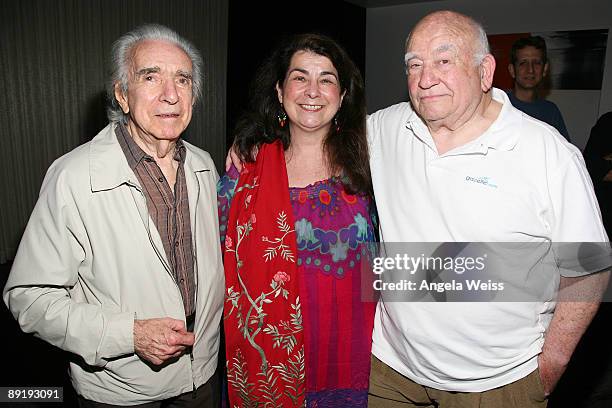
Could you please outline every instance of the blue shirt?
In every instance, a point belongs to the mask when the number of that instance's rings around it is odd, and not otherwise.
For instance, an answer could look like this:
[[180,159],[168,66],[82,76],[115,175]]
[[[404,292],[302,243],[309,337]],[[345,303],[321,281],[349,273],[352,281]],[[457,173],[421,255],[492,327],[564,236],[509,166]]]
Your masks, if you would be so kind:
[[571,142],[568,132],[561,113],[556,104],[550,101],[542,99],[538,99],[533,102],[524,102],[515,97],[512,92],[508,91],[507,93],[513,106],[525,113],[554,127],[570,142]]

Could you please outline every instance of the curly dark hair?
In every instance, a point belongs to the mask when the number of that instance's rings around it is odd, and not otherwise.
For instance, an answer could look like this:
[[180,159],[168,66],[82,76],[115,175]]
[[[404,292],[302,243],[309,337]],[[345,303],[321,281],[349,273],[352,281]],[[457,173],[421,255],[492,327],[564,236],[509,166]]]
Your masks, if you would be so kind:
[[336,116],[340,131],[333,125],[323,143],[323,147],[328,165],[334,174],[341,174],[344,187],[347,193],[373,195],[366,132],[366,110],[363,80],[359,71],[344,49],[332,39],[323,35],[310,33],[294,36],[275,50],[259,69],[250,87],[249,108],[239,119],[236,126],[234,143],[242,160],[249,162],[254,162],[253,152],[255,147],[261,144],[281,140],[285,149],[289,149],[291,138],[288,127],[279,127],[278,116],[282,111],[275,87],[277,83],[282,87],[293,56],[297,51],[308,51],[329,58],[338,73],[341,91],[345,93],[342,104]]

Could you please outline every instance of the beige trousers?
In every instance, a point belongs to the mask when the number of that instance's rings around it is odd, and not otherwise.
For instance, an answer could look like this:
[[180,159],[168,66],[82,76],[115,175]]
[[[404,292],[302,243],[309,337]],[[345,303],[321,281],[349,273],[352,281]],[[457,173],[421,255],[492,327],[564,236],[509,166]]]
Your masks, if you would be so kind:
[[547,402],[538,370],[519,380],[501,387],[482,392],[454,392],[444,391],[420,385],[405,377],[372,355],[372,362],[368,403],[369,408],[408,408],[412,407],[431,408],[546,408]]

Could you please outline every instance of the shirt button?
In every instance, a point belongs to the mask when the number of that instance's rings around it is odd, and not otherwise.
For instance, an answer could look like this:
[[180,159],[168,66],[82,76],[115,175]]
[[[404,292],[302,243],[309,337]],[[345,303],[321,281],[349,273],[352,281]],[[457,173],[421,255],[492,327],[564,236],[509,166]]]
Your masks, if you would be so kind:
[[159,182],[163,182],[164,180],[164,178],[163,177],[159,177],[158,180]]
[[175,243],[175,247],[178,247],[179,246],[179,242],[177,240]]
[[184,283],[184,279],[181,278],[180,281],[180,283]]

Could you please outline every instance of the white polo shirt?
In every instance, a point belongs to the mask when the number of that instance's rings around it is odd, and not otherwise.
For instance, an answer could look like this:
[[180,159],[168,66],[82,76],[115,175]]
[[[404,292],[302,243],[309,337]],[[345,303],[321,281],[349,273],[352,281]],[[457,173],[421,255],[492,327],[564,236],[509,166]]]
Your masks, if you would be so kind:
[[[590,179],[579,150],[568,142],[553,128],[514,109],[504,92],[493,88],[493,98],[503,104],[499,117],[480,137],[467,144],[440,155],[425,124],[412,110],[409,103],[400,103],[372,114],[368,120],[372,178],[380,222],[381,240],[389,243],[412,242],[608,242]],[[373,338],[373,354],[389,366],[419,384],[448,391],[479,392],[498,387],[520,379],[536,369],[545,331],[552,316],[554,302],[536,302],[439,303],[415,302],[380,302],[377,308]],[[589,261],[587,273],[609,268],[612,262],[609,253]],[[571,276],[571,270],[561,265],[557,272]]]

